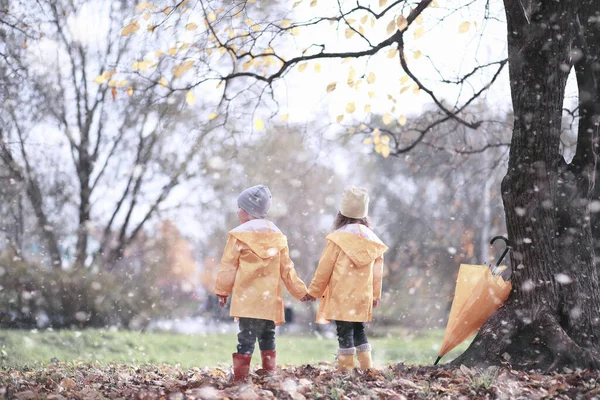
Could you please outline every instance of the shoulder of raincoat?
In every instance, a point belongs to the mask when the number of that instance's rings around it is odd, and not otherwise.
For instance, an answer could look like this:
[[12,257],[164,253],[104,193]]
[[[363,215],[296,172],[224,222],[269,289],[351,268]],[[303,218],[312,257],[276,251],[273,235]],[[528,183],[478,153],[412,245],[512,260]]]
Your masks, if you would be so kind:
[[237,318],[241,317],[271,320],[280,325],[285,322],[281,281],[296,299],[302,298],[307,292],[306,284],[296,275],[294,265],[289,256],[289,251],[286,238],[272,222],[265,220],[251,220],[229,232],[227,243],[219,267],[215,291],[218,296],[231,296],[230,315]]
[[350,224],[327,236],[327,243],[320,260],[317,270],[308,290],[310,295],[321,299],[317,316],[317,323],[326,323],[332,320],[363,322],[368,322],[372,320],[372,305],[373,299],[380,299],[382,293],[383,255],[387,247],[369,228],[358,224]]

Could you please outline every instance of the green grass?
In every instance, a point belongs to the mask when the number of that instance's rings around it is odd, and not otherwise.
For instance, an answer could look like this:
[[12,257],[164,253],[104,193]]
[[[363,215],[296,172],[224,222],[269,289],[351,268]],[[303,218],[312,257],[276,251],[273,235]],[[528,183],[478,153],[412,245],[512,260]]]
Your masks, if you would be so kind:
[[[0,366],[19,367],[48,364],[55,358],[62,362],[114,362],[134,364],[179,364],[183,367],[217,366],[219,363],[230,364],[237,340],[234,334],[187,335],[168,333],[141,333],[125,331],[85,330],[80,332],[67,330],[50,332],[39,331],[0,330]],[[419,364],[431,364],[435,359],[444,334],[442,330],[420,332],[392,331],[385,337],[371,339],[374,363],[379,366],[400,362]],[[277,335],[278,364],[285,365],[315,364],[321,361],[333,362],[337,344],[337,340],[305,336]],[[445,357],[443,361],[449,361],[465,349],[468,343],[464,343]],[[257,363],[259,359],[257,346],[253,362]]]

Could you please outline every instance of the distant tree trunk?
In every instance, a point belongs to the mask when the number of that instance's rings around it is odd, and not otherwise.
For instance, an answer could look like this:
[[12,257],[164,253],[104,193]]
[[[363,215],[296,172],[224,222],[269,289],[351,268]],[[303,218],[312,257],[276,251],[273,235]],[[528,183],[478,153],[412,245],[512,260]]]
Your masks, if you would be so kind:
[[[522,3],[506,0],[505,4],[508,28],[510,78],[515,120],[508,170],[502,184],[502,190],[509,238],[513,241],[514,249],[511,257],[513,290],[508,301],[482,328],[470,347],[454,362],[475,365],[497,364],[504,359],[518,367],[557,368],[562,366],[598,368],[600,313],[600,286],[595,265],[589,209],[596,165],[598,128],[594,104],[598,102],[597,87],[598,70],[592,63],[599,39],[589,19],[599,7],[594,0],[532,3],[527,16]],[[581,117],[576,155],[568,165],[559,152],[562,112],[567,76],[574,62],[579,86]]]

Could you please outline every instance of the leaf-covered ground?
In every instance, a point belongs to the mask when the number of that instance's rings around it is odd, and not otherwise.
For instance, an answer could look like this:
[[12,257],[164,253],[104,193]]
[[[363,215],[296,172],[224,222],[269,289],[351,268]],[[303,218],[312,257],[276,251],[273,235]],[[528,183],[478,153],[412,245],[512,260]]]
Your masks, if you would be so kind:
[[159,366],[150,365],[134,366],[123,364],[70,364],[56,363],[34,369],[0,369],[0,396],[24,400],[41,398],[54,399],[99,399],[103,398],[172,399],[377,399],[469,398],[532,399],[551,398],[568,399],[581,398],[586,399],[600,397],[599,373],[587,371],[570,371],[560,374],[545,374],[521,372],[503,368],[480,370],[462,367],[453,369],[411,366],[401,364],[366,372],[357,370],[343,374],[338,373],[328,364],[313,366],[309,365],[279,369],[275,376],[264,377],[253,374],[251,384],[232,385],[228,368],[201,368],[181,369],[167,365]]

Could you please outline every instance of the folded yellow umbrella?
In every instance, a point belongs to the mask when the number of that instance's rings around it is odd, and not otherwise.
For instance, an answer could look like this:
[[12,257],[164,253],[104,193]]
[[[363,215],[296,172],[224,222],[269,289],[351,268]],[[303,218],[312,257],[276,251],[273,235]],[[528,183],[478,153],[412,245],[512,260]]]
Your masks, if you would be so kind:
[[[441,348],[435,364],[452,349],[478,330],[495,311],[500,308],[508,297],[512,287],[511,283],[505,280],[499,275],[494,275],[487,265],[477,265],[461,264],[458,275],[456,288],[451,310]],[[507,247],[495,266],[494,271],[502,270],[506,268],[498,266],[510,248],[507,239],[501,236],[496,236],[491,242],[501,238],[507,243]]]

